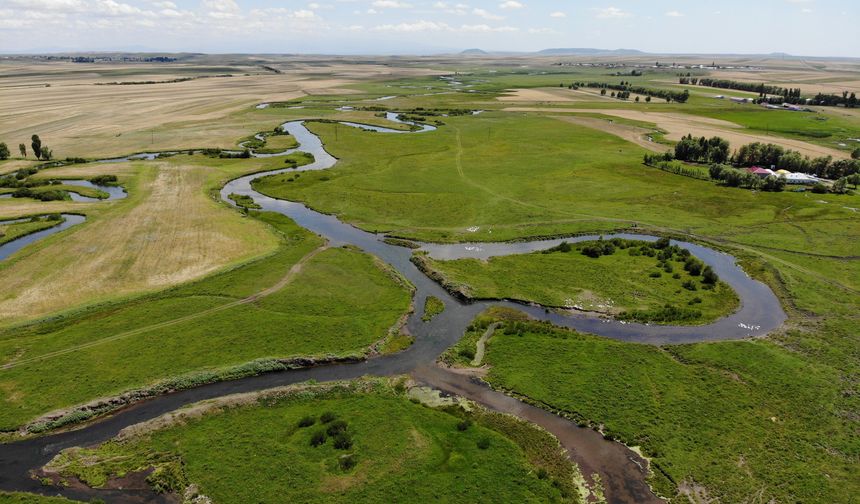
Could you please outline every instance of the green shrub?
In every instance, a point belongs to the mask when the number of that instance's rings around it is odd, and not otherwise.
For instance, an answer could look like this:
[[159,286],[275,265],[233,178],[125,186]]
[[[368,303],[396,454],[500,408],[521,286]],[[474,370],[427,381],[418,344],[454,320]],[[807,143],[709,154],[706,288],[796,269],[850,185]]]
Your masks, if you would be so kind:
[[462,357],[466,359],[471,360],[475,358],[475,349],[469,347],[465,347],[460,349],[458,353]]
[[146,479],[156,493],[161,493],[180,492],[186,487],[188,483],[181,465],[178,461],[174,461],[157,466],[155,469]]
[[343,471],[348,471],[356,466],[357,464],[356,456],[354,454],[345,455],[339,458],[339,466]]
[[476,442],[478,448],[482,450],[485,450],[489,448],[491,443],[489,438],[488,437],[484,437],[479,440]]
[[351,448],[353,444],[351,437],[348,433],[344,432],[339,432],[334,438],[333,444],[336,449],[341,450],[347,450]]
[[337,420],[330,422],[325,432],[329,435],[333,437],[339,434],[346,432],[348,425],[346,421],[342,420]]
[[466,431],[472,425],[472,421],[469,419],[465,419],[457,423],[456,427],[458,431]]
[[313,447],[317,447],[323,445],[327,441],[327,436],[325,431],[320,430],[313,433],[310,439],[310,445]]
[[315,424],[316,420],[313,416],[305,416],[299,420],[298,425],[299,428],[304,428],[309,427]]
[[324,412],[320,417],[321,424],[322,423],[326,424],[330,422],[331,422],[337,418],[336,414],[332,412]]

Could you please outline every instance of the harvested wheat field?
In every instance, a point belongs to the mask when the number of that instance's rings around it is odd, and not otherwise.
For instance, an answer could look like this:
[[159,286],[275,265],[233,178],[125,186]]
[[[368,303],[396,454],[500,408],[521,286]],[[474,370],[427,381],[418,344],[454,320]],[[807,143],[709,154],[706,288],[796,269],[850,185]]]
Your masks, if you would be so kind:
[[[228,264],[264,254],[276,248],[276,238],[262,223],[250,220],[210,199],[204,190],[210,169],[200,166],[163,162],[136,163],[139,173],[127,200],[89,204],[62,202],[52,206],[39,202],[12,202],[0,208],[0,215],[20,215],[37,211],[86,210],[90,221],[29,249],[3,269],[4,289],[0,299],[0,321],[7,322],[30,319],[53,312],[129,294],[156,290],[204,276]],[[64,176],[94,174],[92,168],[64,168]]]
[[[254,105],[261,102],[284,101],[309,95],[348,94],[357,92],[346,88],[358,74],[383,75],[395,72],[381,67],[356,70],[347,66],[331,66],[329,75],[320,79],[317,68],[286,70],[283,74],[259,73],[259,68],[232,67],[161,66],[162,74],[154,73],[158,68],[112,65],[96,66],[85,71],[70,63],[44,63],[28,66],[0,66],[0,106],[4,111],[4,119],[0,125],[0,138],[12,145],[29,142],[31,134],[38,134],[46,145],[52,148],[56,157],[77,156],[110,156],[150,150],[214,147],[230,148],[237,138],[270,126],[271,116],[255,113]],[[153,81],[158,83],[126,85],[98,85],[120,81],[133,82]],[[165,82],[182,77],[192,79],[179,82]],[[138,72],[131,76],[123,74],[131,71]]]
[[497,100],[503,102],[568,102],[583,101],[575,96],[572,96],[572,92],[566,88],[540,88],[538,89],[515,89],[507,91],[504,95],[499,96]]

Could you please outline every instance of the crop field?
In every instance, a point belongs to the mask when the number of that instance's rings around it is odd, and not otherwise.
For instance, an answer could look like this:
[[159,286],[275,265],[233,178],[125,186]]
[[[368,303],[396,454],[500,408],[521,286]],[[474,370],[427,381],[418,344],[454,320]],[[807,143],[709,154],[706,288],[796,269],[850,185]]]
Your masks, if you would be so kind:
[[218,169],[201,160],[181,156],[154,163],[140,163],[122,170],[130,174],[120,174],[107,167],[92,168],[87,165],[59,169],[56,176],[83,177],[96,173],[117,173],[129,192],[128,199],[109,202],[49,205],[3,201],[5,215],[26,214],[37,208],[42,212],[75,211],[88,213],[89,220],[68,236],[51,238],[26,249],[13,260],[0,264],[5,286],[0,302],[0,322],[18,322],[87,304],[164,288],[201,277],[229,265],[271,253],[278,241],[264,225],[247,219],[212,200],[206,190],[253,167],[223,161]]
[[[64,156],[120,155],[147,150],[182,149],[210,147],[230,148],[235,140],[265,125],[252,111],[257,103],[288,100],[309,95],[325,95],[337,88],[339,95],[349,91],[348,86],[358,79],[372,78],[381,73],[381,69],[372,65],[361,67],[335,64],[328,66],[329,78],[311,78],[320,70],[289,65],[290,72],[272,74],[246,64],[226,65],[216,67],[196,66],[177,69],[170,66],[149,65],[118,68],[108,65],[79,72],[80,67],[70,63],[51,64],[23,65],[7,64],[0,67],[0,86],[4,89],[0,102],[5,119],[0,127],[0,137],[12,146],[27,141],[34,132],[40,134],[45,143]],[[163,81],[183,77],[208,76],[184,82],[132,85],[96,85],[100,83],[122,81]],[[402,69],[403,76],[427,71]],[[105,102],[123,105],[115,107],[104,107]]]
[[[551,451],[544,458],[528,457],[541,443],[555,443],[548,435],[536,431],[532,436],[537,446],[520,447],[512,434],[521,429],[515,421],[491,414],[469,413],[460,409],[448,412],[414,403],[384,383],[357,383],[270,393],[258,399],[241,397],[213,405],[203,404],[188,412],[185,420],[165,420],[90,450],[72,450],[57,457],[46,471],[59,481],[76,478],[98,488],[112,478],[150,467],[155,456],[166,485],[197,484],[198,492],[218,502],[273,502],[279,500],[329,502],[374,502],[410,500],[467,500],[471,502],[491,502],[501,493],[520,502],[572,502],[573,494],[565,497],[551,478],[537,478],[537,467],[558,464]],[[379,429],[379,418],[386,418],[386,429]],[[284,462],[273,465],[269,456]],[[248,480],[258,481],[256,485],[243,485]]]

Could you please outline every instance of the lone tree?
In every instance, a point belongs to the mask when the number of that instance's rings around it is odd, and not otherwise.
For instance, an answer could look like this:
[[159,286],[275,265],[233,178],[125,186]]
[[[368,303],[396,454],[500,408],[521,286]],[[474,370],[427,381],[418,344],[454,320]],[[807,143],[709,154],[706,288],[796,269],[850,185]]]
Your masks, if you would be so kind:
[[860,148],[858,148],[854,150],[851,155],[852,159],[860,159]]
[[10,156],[10,152],[8,146],[4,143],[0,143],[0,160],[5,160],[9,158]]
[[27,153],[26,146],[24,143],[20,143],[19,146],[19,151],[22,157],[27,157]]
[[41,146],[41,153],[40,151],[41,156],[40,156],[42,160],[46,161],[50,161],[53,157],[52,150],[46,146]]
[[36,158],[39,159],[42,157],[42,150],[41,146],[42,144],[40,139],[38,135],[34,134],[31,138],[31,144],[32,150]]

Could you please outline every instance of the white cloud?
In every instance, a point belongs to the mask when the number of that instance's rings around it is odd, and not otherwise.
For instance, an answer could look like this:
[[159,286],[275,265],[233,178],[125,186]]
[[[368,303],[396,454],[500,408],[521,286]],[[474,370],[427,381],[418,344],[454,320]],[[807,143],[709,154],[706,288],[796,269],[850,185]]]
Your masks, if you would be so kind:
[[489,12],[483,9],[476,8],[471,12],[475,15],[488,20],[500,20],[504,19],[504,17]]
[[665,13],[665,16],[678,18],[679,17],[684,17],[684,14],[676,10],[672,10]]
[[567,16],[567,14],[563,12],[559,11],[557,11],[550,14],[550,17],[555,18],[566,18]]
[[396,0],[375,0],[372,4],[373,7],[380,8],[408,8],[412,6],[410,4]]
[[595,16],[600,19],[613,19],[626,18],[632,16],[632,14],[628,12],[618,8],[614,7],[607,7],[605,8],[599,8],[591,9],[595,12]]
[[520,9],[524,7],[525,6],[521,3],[517,1],[509,0],[510,1],[506,1],[499,4],[499,8],[504,9]]
[[389,24],[379,25],[373,28],[374,31],[409,32],[438,31],[451,30],[450,26],[444,23],[439,23],[431,21],[421,20],[420,21],[409,23]]

